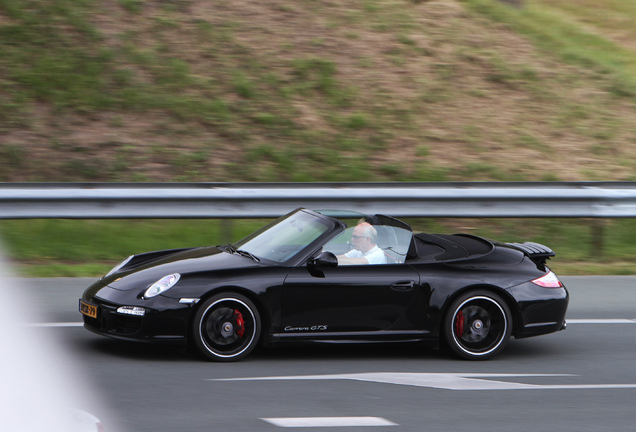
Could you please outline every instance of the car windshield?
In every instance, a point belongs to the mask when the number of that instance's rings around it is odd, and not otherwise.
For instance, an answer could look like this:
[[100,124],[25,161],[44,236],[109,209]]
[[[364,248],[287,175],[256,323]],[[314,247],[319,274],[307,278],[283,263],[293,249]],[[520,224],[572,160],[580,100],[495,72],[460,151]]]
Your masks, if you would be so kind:
[[277,220],[233,245],[236,252],[246,252],[259,259],[264,259],[282,263],[289,260],[332,228],[333,224],[328,220],[304,211],[296,211]]

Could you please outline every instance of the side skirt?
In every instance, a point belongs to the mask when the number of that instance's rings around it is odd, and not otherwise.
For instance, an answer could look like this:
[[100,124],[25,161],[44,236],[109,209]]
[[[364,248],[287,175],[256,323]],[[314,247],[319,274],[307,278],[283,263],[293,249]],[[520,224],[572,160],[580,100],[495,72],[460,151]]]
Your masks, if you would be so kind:
[[432,337],[429,331],[419,330],[414,330],[406,331],[385,331],[363,332],[312,332],[276,333],[271,335],[272,342],[312,341],[310,342],[334,343],[369,342],[395,342],[420,341],[431,340]]

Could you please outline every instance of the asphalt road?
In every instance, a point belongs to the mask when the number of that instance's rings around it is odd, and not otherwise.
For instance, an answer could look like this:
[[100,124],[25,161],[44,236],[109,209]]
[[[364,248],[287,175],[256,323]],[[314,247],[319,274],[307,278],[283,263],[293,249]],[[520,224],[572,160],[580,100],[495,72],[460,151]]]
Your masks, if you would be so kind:
[[636,366],[636,277],[563,277],[571,296],[568,330],[556,334],[521,340],[512,340],[505,351],[493,360],[482,362],[459,361],[437,350],[416,345],[346,345],[260,349],[241,362],[225,364],[209,363],[187,350],[122,342],[95,335],[78,326],[77,299],[91,279],[20,279],[36,314],[37,328],[58,340],[77,361],[76,380],[100,395],[114,415],[103,420],[106,432],[167,431],[275,431],[291,425],[314,425],[290,430],[402,431],[571,431],[636,430]]

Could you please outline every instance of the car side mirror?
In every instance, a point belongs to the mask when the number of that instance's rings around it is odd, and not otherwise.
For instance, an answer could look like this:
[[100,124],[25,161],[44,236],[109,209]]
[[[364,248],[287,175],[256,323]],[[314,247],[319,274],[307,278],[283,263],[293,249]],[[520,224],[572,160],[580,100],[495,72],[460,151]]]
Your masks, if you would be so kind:
[[322,252],[316,257],[310,260],[308,264],[319,267],[338,267],[338,260],[336,256],[331,252]]

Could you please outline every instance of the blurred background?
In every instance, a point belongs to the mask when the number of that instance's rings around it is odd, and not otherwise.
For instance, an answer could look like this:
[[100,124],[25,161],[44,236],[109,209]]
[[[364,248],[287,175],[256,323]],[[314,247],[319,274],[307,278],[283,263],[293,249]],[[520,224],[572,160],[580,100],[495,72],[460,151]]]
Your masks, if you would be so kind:
[[[620,0],[270,0],[266,2],[250,0],[0,0],[0,182],[192,182],[611,181],[636,181],[636,2]],[[229,225],[220,221],[98,221],[32,220],[0,222],[0,235],[21,276],[98,276],[127,255],[148,250],[220,243]],[[558,253],[552,267],[563,274],[634,274],[636,229],[632,220],[409,220],[416,230],[432,232],[466,232],[507,241],[532,240],[547,244]],[[231,239],[237,240],[267,222],[242,220],[231,223]]]
[[78,362],[67,340],[33,325],[45,316],[41,303],[34,299],[33,293],[21,279],[12,276],[5,262],[3,250],[0,244],[0,295],[3,301],[0,307],[0,333],[4,346],[0,360],[0,381],[2,385],[0,393],[0,431],[33,432],[39,431],[60,432],[105,432],[101,418],[109,419],[109,432],[119,431],[113,424],[114,415],[106,407],[93,384],[92,375],[86,367]]

